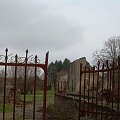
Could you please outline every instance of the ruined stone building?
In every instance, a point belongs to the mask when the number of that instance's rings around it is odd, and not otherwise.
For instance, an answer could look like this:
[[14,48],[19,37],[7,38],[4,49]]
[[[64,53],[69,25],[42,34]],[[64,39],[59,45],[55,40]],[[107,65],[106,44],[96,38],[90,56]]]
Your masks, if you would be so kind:
[[[80,64],[82,64],[83,69],[86,65],[86,68],[90,68],[92,69],[91,65],[89,63],[86,59],[87,58],[83,57],[81,58],[76,60],[71,63],[70,66],[68,77],[68,90],[71,94],[72,93],[78,94],[79,93],[80,79]],[[99,84],[100,79],[98,77],[97,73],[94,73],[94,77],[92,73],[85,73],[87,74],[82,74],[81,87],[81,92],[82,94],[85,88],[87,91],[89,85],[89,89],[92,89],[93,87],[93,78],[94,80],[94,88],[98,86],[96,85]],[[96,80],[98,79],[99,81]]]
[[80,64],[83,64],[84,67],[85,65],[89,66],[91,65],[87,62],[85,57],[83,57],[81,58],[76,60],[71,63],[70,66],[68,78],[68,86],[69,92],[74,92],[75,93],[79,92],[79,88],[80,78]]
[[58,92],[66,92],[67,88],[68,76],[68,72],[65,70],[61,70],[61,71],[57,73],[57,84]]
[[[104,78],[103,78],[101,73],[99,72],[100,73],[93,71],[95,72],[92,72],[82,73],[81,82],[80,80],[80,64],[82,64],[82,70],[85,69],[85,65],[86,67],[86,71],[90,69],[91,70],[93,70],[93,68],[86,59],[86,58],[84,57],[80,58],[70,63],[70,67],[68,72],[67,72],[63,70],[57,73],[57,85],[58,91],[63,92],[61,91],[66,92],[64,91],[75,94],[79,94],[80,84],[81,83],[81,94],[88,94],[88,91],[92,93],[93,89],[95,93],[96,89],[98,90],[96,91],[101,91],[102,87],[102,83],[103,85],[103,89],[107,89],[107,79],[104,73]],[[87,91],[86,92],[86,93],[83,92]]]

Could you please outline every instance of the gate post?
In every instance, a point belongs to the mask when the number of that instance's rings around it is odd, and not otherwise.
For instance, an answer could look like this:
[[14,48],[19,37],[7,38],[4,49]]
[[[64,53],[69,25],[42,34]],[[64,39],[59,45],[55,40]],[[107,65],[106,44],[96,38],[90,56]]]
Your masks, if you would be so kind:
[[46,120],[46,103],[47,89],[47,82],[48,68],[48,58],[49,52],[47,52],[45,62],[44,75],[45,73],[44,80],[44,92],[43,105],[43,120]]

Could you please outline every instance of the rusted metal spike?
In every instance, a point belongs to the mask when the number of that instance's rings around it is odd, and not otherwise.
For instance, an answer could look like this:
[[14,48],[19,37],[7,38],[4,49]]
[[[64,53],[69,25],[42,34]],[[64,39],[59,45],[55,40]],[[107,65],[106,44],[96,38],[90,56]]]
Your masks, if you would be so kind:
[[46,54],[45,62],[47,65],[48,62],[49,50]]
[[17,53],[15,56],[15,59],[19,58],[18,57]]
[[35,63],[37,63],[37,54],[35,57]]
[[8,52],[8,48],[6,48],[5,52]]
[[93,72],[95,70],[95,66],[93,66]]
[[26,51],[26,54],[28,54],[28,48]]
[[28,56],[28,48],[26,51],[26,57],[25,60],[27,64]]
[[7,47],[5,51],[6,53],[5,57],[6,63],[8,58],[7,52],[8,54],[8,50]]
[[118,66],[120,66],[120,56],[118,56]]
[[109,68],[109,63],[107,59],[106,64],[107,68]]
[[45,54],[48,56],[49,55],[49,51]]

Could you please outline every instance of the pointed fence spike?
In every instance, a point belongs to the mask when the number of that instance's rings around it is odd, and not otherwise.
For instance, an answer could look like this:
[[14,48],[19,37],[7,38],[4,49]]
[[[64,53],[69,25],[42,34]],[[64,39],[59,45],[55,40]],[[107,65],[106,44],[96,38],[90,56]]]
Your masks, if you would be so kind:
[[46,58],[48,58],[49,54],[49,50],[46,54]]
[[93,72],[95,69],[95,64],[93,67]]
[[37,58],[37,55],[35,55],[35,58]]
[[45,63],[48,64],[48,62],[49,50],[46,54]]
[[26,51],[26,54],[28,54],[29,50],[28,52],[28,48]]
[[37,63],[37,54],[35,57],[35,63]]
[[8,52],[8,48],[7,47],[5,51]]
[[6,52],[5,59],[7,63],[8,56],[7,54],[8,50],[7,47],[5,51]]
[[108,69],[109,67],[109,63],[107,59],[106,64]]
[[16,53],[15,57],[17,58],[18,56]]
[[16,53],[15,58],[16,62],[17,61],[18,55]]
[[49,54],[49,50],[48,52],[45,54]]
[[118,66],[120,66],[120,56],[118,56]]

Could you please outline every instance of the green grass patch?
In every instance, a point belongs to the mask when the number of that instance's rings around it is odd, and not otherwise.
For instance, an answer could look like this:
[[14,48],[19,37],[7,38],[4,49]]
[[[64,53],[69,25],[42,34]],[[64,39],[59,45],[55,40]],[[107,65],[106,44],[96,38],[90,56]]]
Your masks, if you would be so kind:
[[[52,103],[53,105],[54,99],[54,91],[50,90],[48,91],[47,92],[47,102]],[[36,94],[36,101],[39,102],[43,102],[43,99],[44,91],[37,91]],[[12,103],[10,104],[6,104],[5,107],[5,112],[8,113],[13,111],[13,104]],[[26,101],[28,101],[33,102],[34,100],[34,94],[28,94],[30,95],[26,95]],[[3,104],[0,104],[0,112],[3,112]],[[19,97],[23,100],[24,99],[24,95],[22,95]]]
[[[13,107],[12,104],[6,104],[5,107],[5,112],[8,113],[13,111]],[[3,112],[3,104],[0,104],[0,113]]]
[[[41,102],[43,101],[44,91],[40,90],[42,91],[37,91],[36,94],[36,101]],[[47,92],[47,101],[49,102],[53,102],[54,100],[54,91],[50,90],[48,91]],[[26,101],[33,101],[34,99],[34,94],[35,93],[26,95]],[[23,100],[24,99],[24,95],[21,95],[21,99]]]

